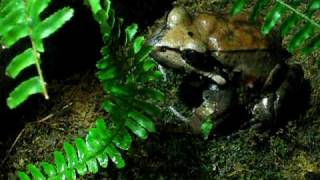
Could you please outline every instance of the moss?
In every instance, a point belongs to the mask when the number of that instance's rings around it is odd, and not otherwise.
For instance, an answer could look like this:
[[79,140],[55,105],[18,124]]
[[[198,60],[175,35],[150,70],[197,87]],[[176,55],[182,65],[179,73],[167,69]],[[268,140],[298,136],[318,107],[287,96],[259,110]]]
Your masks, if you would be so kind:
[[[184,127],[182,122],[166,110],[169,105],[173,105],[186,116],[191,113],[189,109],[178,101],[177,96],[178,87],[181,82],[182,76],[175,72],[168,71],[168,83],[160,82],[157,86],[166,92],[167,100],[163,107],[163,116],[158,122],[158,133],[151,135],[147,141],[135,141],[132,148],[125,155],[127,167],[120,171],[111,166],[107,171],[101,170],[98,175],[87,175],[84,179],[202,179],[312,179],[320,176],[320,87],[319,68],[316,62],[320,60],[320,51],[307,56],[296,53],[290,62],[301,64],[305,72],[305,77],[310,80],[312,89],[310,107],[307,112],[296,119],[273,131],[260,131],[253,126],[237,131],[225,136],[213,137],[206,141],[199,137],[184,132],[178,127]],[[63,140],[85,135],[86,130],[98,115],[97,111],[101,105],[96,99],[101,99],[99,91],[100,84],[91,80],[95,77],[90,76],[84,79],[76,80],[69,80],[71,88],[58,86],[56,91],[58,98],[53,97],[56,103],[53,108],[48,108],[42,112],[34,119],[40,119],[52,112],[57,115],[42,124],[32,124],[32,127],[27,127],[26,133],[18,143],[7,162],[6,167],[1,169],[3,180],[7,176],[12,178],[15,170],[24,168],[26,163],[46,157],[45,161],[50,159],[52,150],[61,147]],[[179,0],[174,4],[186,6],[191,12],[202,11],[228,11],[224,0]],[[63,109],[63,107],[73,101],[73,105]],[[71,137],[65,135],[70,133],[75,135]],[[58,94],[61,89],[64,93]],[[168,127],[173,124],[173,129]],[[90,102],[84,101],[90,99]],[[35,154],[39,156],[31,156]]]

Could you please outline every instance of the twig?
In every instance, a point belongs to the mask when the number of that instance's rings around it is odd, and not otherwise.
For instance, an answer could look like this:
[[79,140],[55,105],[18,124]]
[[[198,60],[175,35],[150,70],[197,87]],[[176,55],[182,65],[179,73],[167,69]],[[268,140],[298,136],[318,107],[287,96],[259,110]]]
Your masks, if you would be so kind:
[[[24,132],[25,132],[25,129],[26,125],[38,123],[42,123],[48,120],[57,114],[52,113],[39,120],[38,121],[26,123],[24,127],[20,132],[14,141],[10,148],[7,152],[5,156],[1,162],[0,167],[4,167],[3,166],[9,157],[9,156],[13,150],[19,140]],[[61,110],[62,110],[66,109],[72,105],[74,103],[70,103],[66,105],[61,108]]]
[[24,132],[25,130],[25,126],[20,132],[11,146],[9,150],[10,151],[7,151],[6,155],[2,161],[0,166],[2,167],[8,158],[12,151],[15,146],[20,138]]

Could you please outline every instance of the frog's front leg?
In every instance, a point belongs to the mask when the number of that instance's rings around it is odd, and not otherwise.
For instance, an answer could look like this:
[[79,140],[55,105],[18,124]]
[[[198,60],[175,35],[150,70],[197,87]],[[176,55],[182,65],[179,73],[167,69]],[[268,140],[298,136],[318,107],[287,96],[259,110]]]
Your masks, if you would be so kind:
[[209,119],[213,120],[215,125],[217,126],[222,122],[224,118],[233,107],[236,103],[234,102],[236,101],[234,88],[230,86],[220,86],[216,84],[212,84],[207,90],[204,90],[202,94],[203,102],[200,106],[194,109],[194,111],[193,115],[190,119],[190,126],[194,134],[195,133],[196,134],[201,132],[201,126],[203,122],[209,118]]
[[[302,98],[304,93],[306,81],[304,78],[303,72],[301,66],[297,65],[288,65],[286,73],[284,76],[282,81],[279,86],[273,86],[273,88],[269,88],[269,92],[266,92],[264,97],[256,104],[254,106],[252,110],[253,120],[254,121],[258,120],[262,122],[262,124],[274,126],[274,125],[278,125],[288,120],[296,115],[303,107],[299,108],[301,106],[303,106],[303,103],[299,101],[303,101],[306,100]],[[270,91],[270,90],[274,90],[274,92]]]

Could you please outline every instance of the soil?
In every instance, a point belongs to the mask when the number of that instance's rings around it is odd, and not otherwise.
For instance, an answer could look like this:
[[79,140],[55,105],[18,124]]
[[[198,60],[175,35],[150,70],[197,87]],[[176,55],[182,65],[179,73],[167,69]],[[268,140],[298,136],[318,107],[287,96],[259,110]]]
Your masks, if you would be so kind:
[[[308,56],[295,52],[290,63],[298,63],[303,67],[306,79],[310,79],[311,95],[308,110],[295,119],[286,123],[272,132],[258,130],[253,126],[239,130],[227,135],[211,137],[206,141],[201,137],[179,132],[170,131],[169,125],[178,126],[182,123],[164,108],[162,116],[157,122],[158,131],[144,141],[136,139],[129,151],[123,153],[127,166],[123,169],[118,170],[112,164],[106,169],[101,169],[98,174],[79,177],[79,179],[320,179],[320,77],[319,68],[320,52],[316,51]],[[99,56],[99,48],[101,44],[99,37],[99,31],[87,9],[81,7],[81,3],[71,0],[71,5],[80,11],[75,17],[75,22],[69,24],[64,30],[48,40],[48,52],[43,56],[51,62],[44,63],[44,70],[47,74],[50,96],[50,101],[45,101],[40,97],[34,97],[17,110],[11,111],[4,109],[0,112],[1,121],[0,132],[0,179],[16,179],[17,170],[25,170],[27,163],[37,164],[41,161],[52,161],[54,151],[62,149],[63,142],[71,142],[78,137],[85,137],[89,128],[93,126],[97,117],[106,116],[100,106],[104,95],[99,82],[96,78],[94,65]],[[172,1],[153,0],[149,1],[137,0],[117,0],[115,6],[121,16],[129,22],[136,22],[141,25],[143,31],[147,32],[147,27],[152,25],[155,20],[160,18],[173,6]],[[227,1],[219,0],[178,0],[173,4],[185,6],[190,12],[207,11],[228,11]],[[157,86],[166,91],[167,99],[172,100],[166,104],[178,104],[176,93],[181,77],[177,74],[169,73],[169,84],[162,83]],[[0,91],[1,101],[5,97],[6,91]],[[64,6],[68,1],[62,3],[53,7]],[[86,34],[95,34],[87,38]],[[76,39],[83,39],[81,44]],[[285,47],[288,39],[284,39]],[[1,75],[3,71],[0,66]],[[6,78],[4,82],[10,81]]]

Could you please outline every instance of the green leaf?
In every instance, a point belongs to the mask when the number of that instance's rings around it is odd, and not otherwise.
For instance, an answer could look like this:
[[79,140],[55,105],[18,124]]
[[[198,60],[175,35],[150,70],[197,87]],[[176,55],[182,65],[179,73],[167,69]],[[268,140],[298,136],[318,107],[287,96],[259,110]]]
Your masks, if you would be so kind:
[[72,170],[67,170],[65,173],[65,178],[68,180],[76,180],[76,173],[74,169],[70,169]]
[[146,130],[141,126],[137,124],[137,123],[130,119],[127,119],[125,123],[126,126],[135,134],[140,138],[142,139],[146,139],[148,138],[148,134]]
[[54,166],[54,165],[51,164],[46,162],[41,162],[40,164],[42,168],[47,175],[48,177],[53,176],[57,175],[56,174],[56,170]]
[[156,68],[156,63],[151,59],[153,58],[148,58],[148,59],[144,61],[143,66],[143,70],[146,71],[146,72],[152,70],[155,66]]
[[33,38],[38,39],[43,39],[49,36],[56,31],[64,24],[68,21],[70,20],[73,15],[74,12],[73,9],[65,7],[65,8],[59,10],[54,13],[43,21],[38,25],[35,28],[33,32]]
[[105,44],[108,44],[109,41],[112,33],[112,27],[106,22],[102,22],[101,28],[103,33],[103,40]]
[[209,136],[214,126],[212,120],[208,119],[210,120],[207,120],[203,123],[202,123],[201,127],[201,131],[205,140],[208,139]]
[[111,160],[116,166],[117,168],[121,168],[125,167],[125,162],[118,150],[113,146],[111,144],[109,147],[108,145],[105,149],[109,156]]
[[22,53],[18,55],[14,58],[10,62],[6,69],[6,74],[12,78],[16,78],[22,70],[23,70],[30,66],[35,64],[36,62],[36,60],[33,54],[33,50],[30,48],[29,48]]
[[89,133],[86,138],[87,144],[89,148],[90,146],[90,151],[93,153],[95,153],[101,149],[102,149],[105,144],[104,143],[99,136],[98,130],[95,128],[89,130]]
[[31,178],[24,172],[20,172],[19,170],[18,174],[17,174],[20,180],[31,180]]
[[99,137],[105,142],[109,140],[111,137],[112,139],[112,135],[113,135],[110,129],[108,129],[105,122],[104,123],[104,119],[100,118],[99,117],[96,121],[96,129]]
[[87,167],[84,163],[89,154],[89,152],[87,150],[86,144],[83,139],[79,138],[78,137],[75,141],[76,146],[78,154],[79,162],[81,164],[78,164],[77,169],[76,167],[78,173],[81,175],[84,175],[87,171]]
[[96,123],[96,128],[102,131],[102,132],[108,129],[107,128],[107,127],[104,119],[102,118],[97,118]]
[[310,17],[318,10],[320,9],[320,0],[313,0],[309,3],[307,11],[307,15]]
[[3,36],[1,40],[4,45],[8,48],[15,44],[16,42],[25,37],[28,36],[29,31],[28,27],[24,24],[18,24],[6,33]]
[[103,70],[112,65],[113,63],[111,61],[111,57],[109,53],[109,49],[108,51],[104,50],[106,51],[102,53],[106,53],[106,54],[102,56],[105,56],[96,63],[96,67],[101,70]]
[[236,0],[236,1],[231,9],[231,12],[229,12],[233,15],[239,14],[244,8],[247,2],[247,0]]
[[[7,0],[6,2],[4,1],[0,1],[1,2],[1,6],[2,6],[0,9],[0,19],[4,18],[4,17],[17,8],[18,8],[22,9],[23,7],[21,3],[17,2],[18,1],[20,0]],[[16,6],[18,5],[19,7]]]
[[158,90],[150,88],[145,88],[141,90],[143,95],[144,94],[145,94],[158,101],[163,101],[165,98],[165,94],[162,92]]
[[132,142],[132,138],[131,136],[126,129],[124,129],[113,139],[113,143],[118,147],[123,150],[128,150],[130,147]]
[[112,4],[110,0],[104,0],[103,5],[104,13],[107,20],[108,18],[109,20],[110,16],[112,10],[111,5]]
[[313,34],[314,30],[314,26],[311,24],[307,24],[307,25],[303,27],[300,31],[293,36],[291,42],[290,40],[288,48],[289,52],[292,52],[301,45]]
[[108,69],[101,71],[99,71],[97,75],[98,75],[99,80],[103,81],[106,80],[112,79],[116,77],[118,75],[118,71],[116,66],[111,66],[113,67],[109,67]]
[[28,9],[29,13],[33,19],[39,18],[38,17],[48,6],[51,1],[52,0],[29,0],[25,2],[29,3],[28,4]]
[[106,112],[113,113],[114,107],[117,106],[113,103],[109,101],[105,101],[102,103],[102,107]]
[[142,48],[145,41],[144,37],[142,36],[137,36],[139,37],[135,38],[133,45],[133,50],[134,54],[137,54]]
[[112,85],[109,90],[110,90],[111,93],[115,96],[130,96],[132,94],[128,87],[126,87],[119,85]]
[[149,114],[150,116],[155,117],[160,115],[161,111],[159,108],[154,105],[149,103],[142,100],[138,100],[136,99],[134,103],[135,105],[136,106],[141,110]]
[[24,14],[25,15],[23,11],[24,10],[22,5],[21,4],[23,3],[17,3],[15,8],[8,13],[5,17],[0,17],[0,36],[2,36],[6,34],[8,32],[18,24],[21,24],[22,22],[26,23]]
[[45,177],[41,172],[36,166],[32,164],[28,164],[27,167],[28,171],[31,173],[33,178],[39,180],[45,180]]
[[288,35],[291,29],[293,29],[293,27],[295,27],[299,20],[300,19],[298,15],[297,14],[293,14],[287,18],[286,19],[281,25],[280,30],[282,34],[282,36],[284,36]]
[[99,170],[99,168],[97,162],[95,158],[93,158],[86,161],[86,162],[89,172],[93,173],[97,173]]
[[[256,21],[261,11],[265,6],[266,8],[266,6],[269,1],[270,0],[259,0],[255,3],[257,4],[255,5],[252,13],[250,19],[254,21]],[[243,4],[242,6],[244,6]]]
[[44,92],[44,88],[43,90],[44,85],[42,81],[41,82],[38,76],[34,77],[33,77],[25,81],[20,84],[12,91],[7,99],[7,105],[8,105],[10,109],[12,109],[16,107],[26,100],[28,97],[35,94]]
[[132,111],[128,113],[128,117],[132,118],[134,120],[140,125],[146,129],[150,132],[156,132],[155,125],[153,121],[148,117],[136,111]]
[[33,37],[32,40],[34,45],[33,49],[34,49],[39,52],[43,53],[44,51],[44,47],[42,39],[41,39],[37,37]]
[[82,163],[86,163],[87,166],[84,165],[86,164],[82,164],[77,166],[77,170],[80,175],[84,175],[87,171],[87,167],[88,169],[88,171],[92,173],[96,173],[98,170],[98,166],[96,160],[93,158],[89,159],[90,156],[93,155],[94,152],[90,151],[90,149],[83,139],[79,138],[78,137],[75,141],[76,146],[78,150],[78,154],[79,162]]
[[160,79],[164,76],[163,75],[160,71],[153,71],[149,73],[150,74],[145,75],[144,79],[147,81],[152,81]]
[[280,20],[282,15],[286,9],[282,4],[279,3],[278,2],[268,14],[265,19],[265,21],[262,27],[262,32],[263,34],[267,34],[272,30],[270,29],[274,28],[278,21],[279,22]]
[[65,142],[63,146],[64,148],[64,150],[66,154],[68,165],[68,167],[75,167],[77,165],[78,159],[76,150],[70,143],[66,142]]
[[97,159],[101,167],[106,168],[107,168],[109,160],[107,151],[105,149],[103,152],[97,155]]
[[132,24],[125,29],[126,35],[126,44],[129,42],[131,42],[135,36],[138,31],[138,25],[134,23],[135,24]]
[[137,53],[135,58],[137,62],[138,63],[144,61],[148,56],[149,58],[150,53],[154,50],[154,47],[150,46],[145,46],[139,51],[138,55]]
[[91,10],[93,13],[93,14],[97,14],[102,8],[100,4],[100,0],[88,0],[89,4],[90,4]]
[[66,170],[67,169],[67,165],[64,157],[62,153],[62,152],[59,151],[55,151],[54,154],[54,158],[57,169],[57,172],[62,172]]
[[315,37],[311,40],[311,42],[306,45],[307,46],[303,48],[302,51],[303,52],[307,54],[312,52],[315,51],[315,50],[320,48],[320,35],[319,35]]

